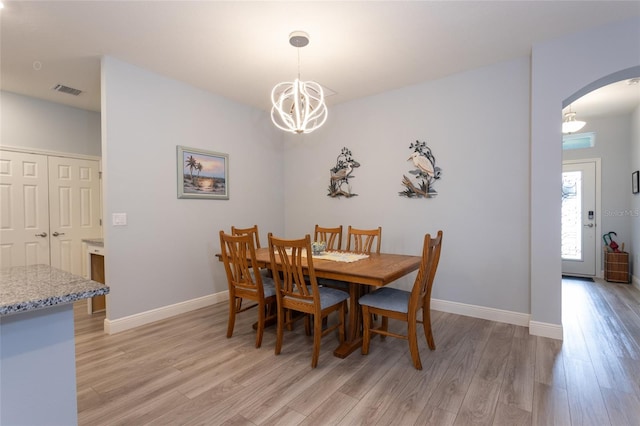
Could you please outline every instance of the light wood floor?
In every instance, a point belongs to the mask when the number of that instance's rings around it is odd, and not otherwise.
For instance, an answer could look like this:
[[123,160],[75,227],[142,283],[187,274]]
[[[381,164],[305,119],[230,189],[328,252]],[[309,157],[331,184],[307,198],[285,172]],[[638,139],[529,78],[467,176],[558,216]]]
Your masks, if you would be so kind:
[[369,356],[354,353],[344,360],[331,355],[338,342],[333,336],[325,336],[318,368],[310,369],[312,343],[300,324],[293,332],[286,332],[281,356],[274,356],[275,331],[267,329],[261,349],[254,348],[253,310],[240,315],[233,338],[226,339],[227,307],[226,302],[112,336],[102,334],[103,315],[87,316],[85,303],[76,304],[76,339],[79,425],[296,425],[300,424],[455,425],[640,425],[640,292],[629,285],[573,280],[563,281],[564,342],[529,335],[527,328],[434,311],[433,326],[437,350],[429,352],[422,337],[420,349],[424,370],[416,371],[411,364],[406,340],[374,338]]

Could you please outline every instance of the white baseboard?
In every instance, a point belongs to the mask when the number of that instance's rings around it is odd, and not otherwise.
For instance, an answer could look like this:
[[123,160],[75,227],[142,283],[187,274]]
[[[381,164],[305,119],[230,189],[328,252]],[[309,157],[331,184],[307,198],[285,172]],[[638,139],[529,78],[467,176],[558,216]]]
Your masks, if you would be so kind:
[[532,321],[530,321],[529,326],[529,331],[530,335],[532,335],[549,338],[557,340],[563,340],[563,329],[562,325]]
[[528,327],[529,325],[530,315],[521,313],[473,305],[436,299],[432,299],[431,306],[433,310],[484,319],[516,325]]
[[173,316],[219,303],[228,300],[228,289],[221,292],[163,307],[121,318],[114,320],[104,319],[104,331],[108,334],[113,334],[151,323],[157,321],[169,318]]
[[544,323],[529,320],[531,315],[522,313],[466,304],[435,299],[431,300],[431,307],[433,310],[478,318],[521,326],[529,327],[529,334],[559,340],[563,340],[563,330],[561,325]]
[[[561,325],[552,324],[530,321],[530,315],[516,312],[503,310],[436,299],[432,299],[431,306],[433,310],[521,326],[529,327],[529,334],[561,340],[563,335]],[[104,319],[104,331],[108,334],[114,334],[157,321],[169,318],[173,316],[219,303],[228,301],[228,291],[221,292],[140,313],[115,320]]]

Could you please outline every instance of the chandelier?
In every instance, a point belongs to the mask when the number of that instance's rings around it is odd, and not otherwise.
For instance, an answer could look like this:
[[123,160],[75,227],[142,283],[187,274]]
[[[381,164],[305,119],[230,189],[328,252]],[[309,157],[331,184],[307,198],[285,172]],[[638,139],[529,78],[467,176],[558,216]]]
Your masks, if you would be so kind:
[[576,113],[571,111],[571,104],[569,107],[569,111],[564,114],[564,118],[562,124],[562,133],[566,134],[571,133],[577,132],[585,126],[586,122],[582,121],[576,120]]
[[305,133],[310,133],[323,125],[327,118],[327,110],[324,100],[324,93],[320,84],[312,81],[305,82],[300,80],[300,56],[299,49],[309,44],[309,36],[305,32],[295,31],[290,34],[289,39],[290,44],[298,49],[298,77],[292,82],[281,82],[274,87],[271,93],[272,108],[271,113],[271,118],[274,125],[282,130],[296,134]]

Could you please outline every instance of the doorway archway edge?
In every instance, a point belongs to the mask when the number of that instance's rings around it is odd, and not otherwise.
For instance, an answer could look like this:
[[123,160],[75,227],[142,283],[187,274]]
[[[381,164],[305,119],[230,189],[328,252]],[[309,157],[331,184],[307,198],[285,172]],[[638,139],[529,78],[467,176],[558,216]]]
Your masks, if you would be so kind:
[[640,69],[640,18],[633,18],[588,31],[571,35],[534,46],[532,50],[531,85],[531,113],[530,242],[530,260],[531,308],[530,333],[562,340],[560,233],[560,219],[561,203],[559,191],[562,166],[561,133],[561,108],[583,94],[607,83],[610,78],[623,79]]

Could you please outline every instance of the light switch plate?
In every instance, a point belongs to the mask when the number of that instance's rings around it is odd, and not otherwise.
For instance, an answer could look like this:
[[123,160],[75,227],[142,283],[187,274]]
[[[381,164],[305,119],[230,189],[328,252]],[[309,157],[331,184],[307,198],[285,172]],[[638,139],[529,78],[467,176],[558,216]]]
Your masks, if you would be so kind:
[[113,213],[112,216],[112,222],[113,226],[123,226],[127,225],[127,214],[125,213]]

